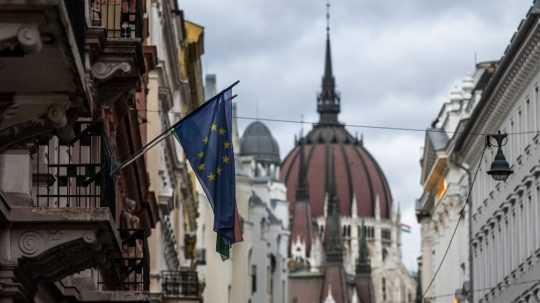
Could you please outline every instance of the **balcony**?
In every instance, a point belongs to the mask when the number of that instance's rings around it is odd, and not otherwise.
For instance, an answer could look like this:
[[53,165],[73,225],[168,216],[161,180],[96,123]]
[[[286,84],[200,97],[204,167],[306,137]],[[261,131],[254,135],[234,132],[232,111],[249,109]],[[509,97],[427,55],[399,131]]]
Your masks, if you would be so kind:
[[[13,268],[14,275],[24,287],[24,292],[31,295],[37,290],[37,281],[55,282],[88,268],[96,268],[108,274],[105,280],[109,288],[119,288],[126,281],[126,277],[133,277],[130,265],[139,265],[138,260],[117,261],[132,255],[126,248],[132,241],[117,229],[115,217],[115,198],[114,182],[108,172],[111,166],[111,160],[101,124],[80,121],[74,124],[75,138],[72,142],[63,142],[56,137],[37,140],[29,155],[24,153],[16,154],[15,160],[8,158],[3,159],[4,166],[9,165],[1,176],[2,182],[0,199],[4,209],[3,214],[9,225],[0,233],[8,243],[13,243],[9,254],[0,253],[0,260],[7,261],[18,265]],[[30,195],[26,196],[23,191],[10,191],[10,186],[25,182],[25,173],[29,180]],[[9,175],[13,175],[13,182],[9,183]],[[29,166],[25,165],[26,156]],[[16,188],[27,188],[23,185]]]
[[[18,1],[0,0],[0,75],[0,152],[20,143],[24,143],[44,134],[58,133],[67,135],[71,134],[69,118],[75,115],[91,115],[96,109],[98,104],[111,104],[127,93],[135,91],[146,69],[143,49],[144,31],[144,0],[24,0]],[[74,138],[66,137],[67,142]]]
[[115,217],[114,181],[108,172],[111,166],[110,154],[108,144],[102,135],[103,131],[102,125],[98,123],[79,122],[74,125],[75,130],[79,135],[75,138],[75,142],[62,142],[57,138],[53,138],[44,142],[38,142],[36,152],[33,156],[34,172],[32,176],[33,186],[33,206],[43,208],[75,208],[92,209],[105,207],[109,209],[113,217]]
[[67,123],[67,113],[73,108],[88,108],[89,89],[84,81],[85,75],[82,58],[83,40],[81,36],[85,18],[83,1],[66,1],[46,0],[40,1],[24,0],[20,1],[0,0],[0,58],[2,62],[0,69],[0,151],[7,146],[15,145],[24,139],[41,134],[46,130],[63,129]]
[[93,60],[92,64],[91,73],[95,80],[98,102],[105,104],[111,104],[128,91],[135,89],[137,84],[145,70],[143,46],[144,35],[143,30],[143,13],[144,9],[143,0],[90,0],[90,24],[86,38],[86,42],[90,50],[90,55]]
[[188,268],[182,268],[177,271],[162,271],[161,275],[162,287],[162,295],[164,299],[164,302],[202,302],[201,291],[198,280],[197,272]]

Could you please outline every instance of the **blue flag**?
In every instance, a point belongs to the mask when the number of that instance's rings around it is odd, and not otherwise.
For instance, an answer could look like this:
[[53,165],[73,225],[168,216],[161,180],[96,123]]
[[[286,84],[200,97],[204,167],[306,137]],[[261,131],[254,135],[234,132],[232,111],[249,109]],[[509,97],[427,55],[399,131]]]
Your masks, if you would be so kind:
[[232,141],[232,88],[228,88],[217,95],[202,105],[179,122],[174,131],[183,148],[186,155],[209,201],[214,212],[214,231],[218,234],[217,249],[224,259],[229,257],[229,249],[232,244],[241,240],[239,215],[237,209],[235,197],[235,165]]

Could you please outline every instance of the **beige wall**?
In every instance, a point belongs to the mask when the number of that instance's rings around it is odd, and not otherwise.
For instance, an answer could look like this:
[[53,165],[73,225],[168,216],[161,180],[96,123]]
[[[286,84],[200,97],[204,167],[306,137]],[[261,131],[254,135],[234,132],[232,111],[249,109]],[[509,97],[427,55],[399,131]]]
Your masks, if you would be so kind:
[[[225,303],[248,302],[249,297],[248,255],[250,244],[248,241],[249,237],[245,233],[243,236],[245,240],[243,242],[233,245],[231,252],[231,259],[223,261],[219,255],[215,252],[216,233],[212,230],[213,224],[213,215],[212,210],[209,204],[201,190],[199,190],[200,202],[199,207],[200,211],[199,226],[200,229],[204,228],[204,240],[200,231],[198,241],[202,241],[201,246],[206,248],[207,265],[202,276],[204,275],[205,283],[204,298],[205,302],[221,302]],[[250,190],[249,184],[237,179],[237,203],[239,212],[244,220],[249,220],[248,215],[248,202]]]

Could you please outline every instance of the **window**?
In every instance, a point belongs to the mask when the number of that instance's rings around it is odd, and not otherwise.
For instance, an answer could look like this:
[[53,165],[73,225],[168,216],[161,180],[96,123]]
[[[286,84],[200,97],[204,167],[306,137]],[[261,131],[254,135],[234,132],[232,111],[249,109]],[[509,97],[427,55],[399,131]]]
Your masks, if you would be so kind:
[[271,267],[269,266],[267,266],[266,275],[268,276],[266,277],[267,281],[266,290],[268,295],[271,295],[272,293],[273,283]]
[[358,230],[359,236],[358,234],[359,239],[360,239],[362,235],[362,231],[365,233],[367,240],[371,240],[374,239],[374,227],[372,226],[363,226],[363,231],[359,225]]
[[257,267],[256,265],[252,265],[251,272],[251,289],[252,293],[255,293],[257,290]]
[[387,243],[391,242],[392,239],[391,234],[391,230],[389,229],[382,229],[381,234],[383,243]]
[[260,235],[261,239],[265,239],[266,227],[266,223],[265,219],[262,219],[260,223]]
[[342,236],[346,238],[350,238],[351,234],[351,229],[350,225],[344,225],[342,229]]
[[386,285],[386,279],[384,278],[382,278],[382,295],[383,301],[386,301],[387,300]]

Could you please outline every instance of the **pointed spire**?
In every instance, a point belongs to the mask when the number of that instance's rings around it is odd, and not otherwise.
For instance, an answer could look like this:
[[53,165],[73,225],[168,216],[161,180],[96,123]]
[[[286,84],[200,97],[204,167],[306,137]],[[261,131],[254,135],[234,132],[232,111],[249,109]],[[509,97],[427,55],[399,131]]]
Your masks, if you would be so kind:
[[298,181],[298,185],[296,191],[296,202],[308,202],[309,198],[308,186],[307,181],[307,175],[306,177],[307,172],[306,168],[305,159],[304,144],[305,138],[300,137],[299,142],[300,147],[299,148],[299,164]]
[[360,235],[359,236],[359,255],[356,266],[356,274],[361,274],[370,273],[371,269],[370,264],[368,248],[367,243],[367,235],[366,237],[367,230],[365,226],[364,222],[362,222]]
[[340,99],[339,95],[336,91],[335,83],[335,79],[333,74],[330,35],[330,3],[327,2],[326,7],[327,7],[326,20],[326,39],[325,62],[323,78],[322,79],[321,92],[318,97],[318,107],[317,109],[320,115],[320,124],[338,124],[337,116],[340,111]]
[[339,200],[336,189],[335,176],[335,168],[333,150],[332,152],[329,170],[331,174],[330,181],[327,185],[327,190],[329,198],[326,222],[326,230],[324,242],[327,263],[343,263],[343,244],[341,236],[340,211],[339,208]]

